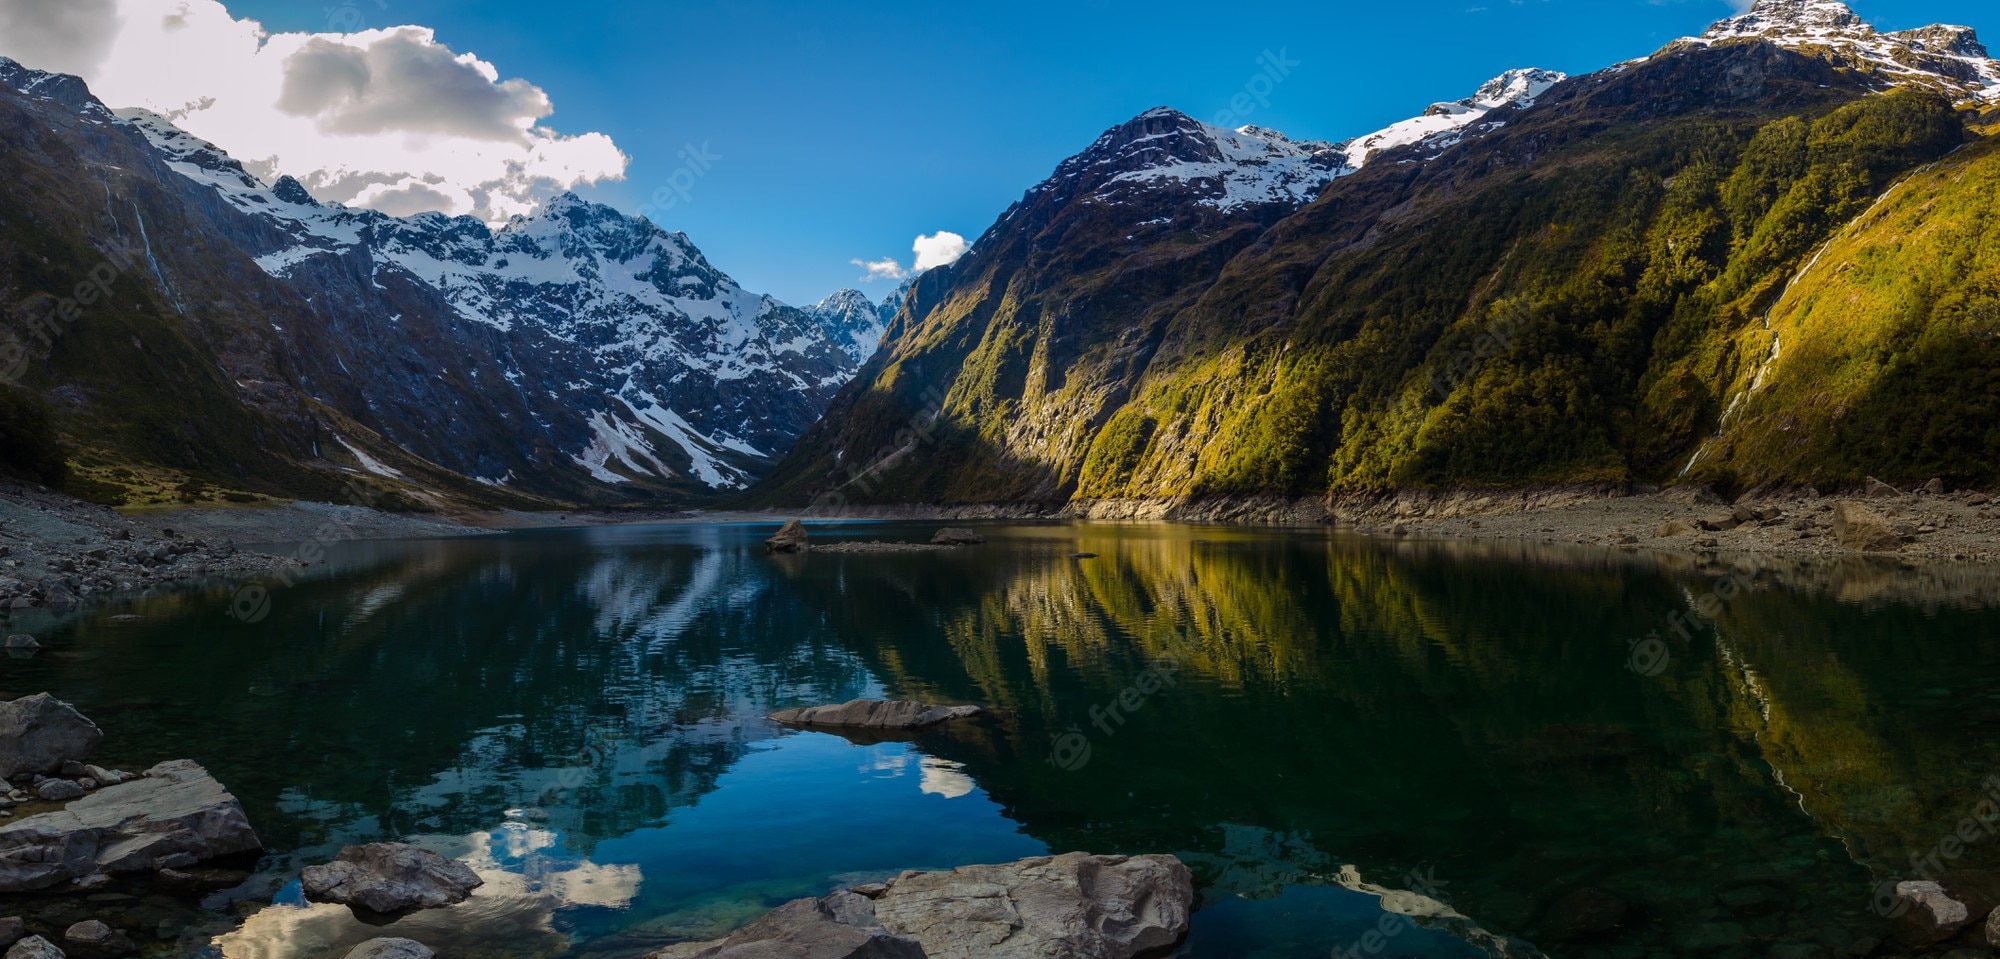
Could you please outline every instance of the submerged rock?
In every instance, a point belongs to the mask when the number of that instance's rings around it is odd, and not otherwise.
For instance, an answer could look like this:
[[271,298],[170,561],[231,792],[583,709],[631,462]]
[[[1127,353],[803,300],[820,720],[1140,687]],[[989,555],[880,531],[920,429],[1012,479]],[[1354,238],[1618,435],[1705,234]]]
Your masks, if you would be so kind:
[[64,883],[178,867],[263,848],[238,801],[199,765],[186,760],[159,764],[140,778],[104,788],[57,811],[28,817],[0,828],[0,894],[46,890]]
[[360,944],[346,954],[345,959],[434,959],[436,953],[422,944],[406,938],[377,938]]
[[308,867],[302,873],[304,893],[308,901],[341,904],[375,913],[391,915],[463,902],[484,882],[465,864],[430,851],[402,843],[375,843],[343,849],[333,863]]
[[771,714],[768,718],[779,723],[789,725],[884,729],[914,729],[958,719],[972,718],[985,714],[986,710],[978,706],[944,706],[905,701],[854,700],[843,704],[785,710]]
[[1188,868],[1173,856],[1096,856],[1074,853],[999,865],[969,866],[946,872],[907,872],[889,882],[839,891],[822,899],[795,900],[727,939],[676,946],[653,954],[654,959],[750,959],[804,957],[831,959],[1128,959],[1171,947],[1187,935],[1195,888]]
[[55,773],[65,762],[89,760],[104,736],[97,726],[71,706],[43,692],[0,704],[0,778],[10,779],[18,775],[32,773]]
[[937,531],[932,538],[931,543],[935,545],[975,545],[987,542],[986,538],[970,529],[962,528],[944,528]]
[[1968,907],[1953,897],[1937,881],[1899,881],[1893,890],[1904,938],[1917,947],[1946,941],[1972,922],[1973,917]]
[[777,533],[765,541],[768,553],[794,553],[807,551],[809,547],[809,533],[799,520],[792,520],[785,523]]
[[75,945],[90,947],[100,947],[110,944],[114,938],[114,932],[106,923],[96,920],[88,920],[73,924],[64,932],[64,940]]

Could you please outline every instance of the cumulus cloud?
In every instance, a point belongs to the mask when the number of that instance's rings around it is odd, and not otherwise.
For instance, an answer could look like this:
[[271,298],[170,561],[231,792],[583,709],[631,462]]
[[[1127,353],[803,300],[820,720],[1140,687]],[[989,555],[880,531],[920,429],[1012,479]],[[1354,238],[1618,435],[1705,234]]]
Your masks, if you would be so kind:
[[[317,198],[404,214],[433,210],[497,221],[530,211],[552,194],[587,183],[622,177],[627,160],[604,134],[561,135],[541,123],[554,109],[545,92],[522,79],[502,79],[495,65],[445,47],[428,28],[410,26],[345,33],[267,33],[257,21],[235,18],[216,0],[0,0],[0,52],[29,66],[79,73],[109,106],[153,109],[192,134],[218,144],[267,181],[283,173],[297,177]],[[31,21],[41,25],[39,34],[14,30],[12,24]]]
[[968,244],[963,236],[949,231],[940,231],[932,235],[919,235],[912,246],[915,256],[914,269],[919,272],[955,263],[968,250]]
[[854,265],[863,267],[866,272],[862,282],[874,282],[878,280],[901,280],[909,274],[895,258],[885,258],[877,261],[867,261],[856,259],[851,261]]
[[948,230],[929,235],[919,235],[913,243],[914,258],[912,267],[905,269],[898,260],[891,258],[869,261],[858,259],[851,261],[854,265],[863,267],[866,271],[863,282],[874,282],[878,280],[901,280],[913,275],[954,263],[966,253],[969,247],[964,237]]

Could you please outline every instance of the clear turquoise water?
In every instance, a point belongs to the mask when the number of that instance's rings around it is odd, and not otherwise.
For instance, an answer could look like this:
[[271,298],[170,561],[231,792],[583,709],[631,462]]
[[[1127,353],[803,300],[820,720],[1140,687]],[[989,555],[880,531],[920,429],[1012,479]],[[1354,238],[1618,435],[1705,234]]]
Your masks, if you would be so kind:
[[[1870,897],[1979,801],[2000,739],[2000,660],[1990,572],[1946,567],[1723,565],[1583,548],[1381,542],[1332,534],[1148,525],[988,525],[989,545],[946,553],[766,557],[767,526],[684,525],[529,533],[475,540],[342,546],[333,567],[269,589],[269,610],[252,624],[230,616],[239,582],[172,591],[30,627],[50,648],[35,659],[0,661],[0,690],[14,696],[46,689],[80,706],[108,732],[104,759],[132,768],[179,756],[200,760],[241,797],[270,849],[252,882],[158,928],[177,905],[156,894],[103,905],[161,952],[275,959],[334,957],[381,930],[298,900],[295,872],[353,841],[415,840],[471,861],[489,883],[469,904],[407,918],[389,929],[469,957],[631,956],[681,938],[717,936],[786,900],[907,869],[1002,861],[1052,851],[1175,852],[1192,864],[1205,892],[1185,956],[1324,957],[1357,945],[1383,914],[1378,894],[1432,876],[1436,899],[1462,915],[1391,936],[1375,956],[1479,956],[1513,936],[1516,954],[1765,956],[1779,947],[1839,946],[1884,928]],[[986,703],[996,720],[874,745],[774,728],[760,717],[778,707],[878,696]],[[1630,906],[1620,927],[1580,937],[1562,904],[1579,889],[1606,891]],[[1726,573],[1752,585],[1686,638],[1671,626]],[[819,529],[820,538],[927,540],[933,525],[853,524]],[[1950,866],[1978,873],[2000,862],[2000,841],[1973,845]],[[1635,664],[1633,641],[1658,632],[1660,653]]]

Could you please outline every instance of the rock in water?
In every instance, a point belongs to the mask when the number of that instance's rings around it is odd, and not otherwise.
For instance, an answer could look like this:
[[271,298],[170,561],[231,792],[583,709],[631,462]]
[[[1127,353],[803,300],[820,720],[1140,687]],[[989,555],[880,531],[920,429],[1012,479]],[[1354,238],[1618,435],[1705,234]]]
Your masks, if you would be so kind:
[[799,520],[790,520],[776,534],[765,541],[768,553],[795,553],[807,551],[809,538],[807,530]]
[[1972,917],[1968,907],[1954,898],[1937,881],[1899,881],[1893,891],[1900,908],[1900,920],[1905,937],[1912,945],[1923,946],[1947,940],[1971,923]]
[[81,762],[89,759],[103,738],[102,731],[76,710],[45,692],[0,704],[0,778],[8,778],[27,773],[54,773],[67,761]]
[[422,944],[406,938],[377,938],[360,944],[346,954],[345,959],[435,959],[435,952]]
[[375,913],[391,915],[464,902],[484,882],[464,863],[403,843],[376,843],[342,849],[333,863],[308,867],[302,873],[305,897],[310,901],[341,904]]
[[80,783],[63,779],[48,779],[35,786],[35,793],[40,799],[50,802],[65,802],[85,796],[86,791]]
[[41,890],[93,876],[149,872],[262,849],[239,802],[200,766],[186,760],[159,764],[140,778],[102,789],[57,811],[25,818],[0,827],[0,894]]
[[113,930],[104,922],[96,920],[88,920],[73,924],[64,933],[65,942],[87,947],[103,946],[111,943],[114,937]]
[[1106,857],[1072,853],[999,865],[965,867],[948,872],[908,872],[886,883],[839,891],[825,898],[794,901],[724,940],[677,946],[654,954],[654,959],[732,959],[810,957],[817,959],[1129,959],[1169,947],[1185,938],[1195,898],[1191,872],[1173,856]]
[[934,545],[974,545],[986,543],[986,538],[970,529],[962,528],[943,528],[936,532],[930,542]]
[[913,940],[893,935],[878,927],[865,928],[842,921],[822,899],[800,899],[779,907],[762,919],[721,941],[680,944],[650,954],[648,959],[856,959],[928,959],[925,950]]
[[6,637],[5,646],[7,650],[36,651],[42,648],[40,643],[34,636],[25,634],[14,634]]
[[888,729],[913,729],[983,715],[986,711],[980,706],[944,706],[905,701],[854,700],[844,704],[785,710],[769,715],[772,721],[788,725]]
[[19,916],[0,918],[0,948],[10,947],[26,936],[25,920]]
[[41,936],[32,936],[15,943],[5,954],[4,959],[66,959],[63,951]]
[[1867,552],[1891,551],[1901,547],[1901,536],[1887,518],[1859,501],[1841,501],[1834,507],[1833,528],[1837,541],[1845,548]]

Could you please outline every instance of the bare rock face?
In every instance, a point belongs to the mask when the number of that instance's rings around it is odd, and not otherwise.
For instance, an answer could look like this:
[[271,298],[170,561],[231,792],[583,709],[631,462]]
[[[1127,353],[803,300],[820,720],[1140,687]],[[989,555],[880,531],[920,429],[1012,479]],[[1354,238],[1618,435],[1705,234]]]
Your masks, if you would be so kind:
[[987,541],[985,537],[972,530],[964,528],[943,528],[936,532],[930,542],[934,545],[973,545],[982,544]]
[[93,876],[153,872],[263,848],[239,802],[200,766],[186,760],[159,764],[140,778],[106,787],[59,810],[28,817],[0,828],[0,894],[42,890]]
[[803,524],[797,520],[791,520],[784,524],[776,534],[765,541],[768,553],[796,553],[808,551],[809,543],[809,536]]
[[906,701],[855,700],[844,704],[785,710],[769,715],[770,720],[787,725],[882,729],[914,729],[954,720],[970,718],[982,715],[987,711],[978,706],[945,706]]
[[66,762],[88,760],[104,737],[97,726],[71,706],[44,692],[0,704],[0,779],[28,773],[54,773]]
[[1844,548],[1867,552],[1894,551],[1902,545],[1902,537],[1888,519],[1868,506],[1858,501],[1843,501],[1836,504],[1833,517],[1833,527],[1836,539]]
[[652,959],[1065,959],[1132,959],[1169,948],[1187,935],[1194,899],[1194,885],[1187,867],[1172,856],[1111,857],[1072,853],[1000,865],[970,866],[946,872],[910,872],[886,883],[841,890],[825,898],[794,901],[724,940],[675,946],[654,954]]
[[377,938],[358,945],[346,955],[345,959],[435,959],[435,952],[422,944],[406,938]]
[[309,901],[342,904],[370,912],[389,915],[455,904],[466,900],[484,882],[463,863],[414,846],[398,843],[376,843],[342,849],[333,863],[308,867],[301,873],[305,896]]

